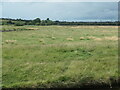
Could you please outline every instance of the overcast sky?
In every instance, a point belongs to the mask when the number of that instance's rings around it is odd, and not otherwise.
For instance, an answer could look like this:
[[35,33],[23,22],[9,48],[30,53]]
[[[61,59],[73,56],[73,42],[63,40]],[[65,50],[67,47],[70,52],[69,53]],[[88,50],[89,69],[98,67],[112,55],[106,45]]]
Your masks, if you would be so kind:
[[5,2],[119,2],[119,0],[0,0],[0,1]]
[[4,2],[3,4],[2,2],[3,10],[2,17],[9,18],[15,18],[30,19],[34,19],[38,17],[42,19],[43,19],[49,18],[53,20],[57,20],[78,21],[84,20],[87,21],[96,21],[107,20],[114,21],[112,20],[117,20],[118,4],[117,2],[21,2]]

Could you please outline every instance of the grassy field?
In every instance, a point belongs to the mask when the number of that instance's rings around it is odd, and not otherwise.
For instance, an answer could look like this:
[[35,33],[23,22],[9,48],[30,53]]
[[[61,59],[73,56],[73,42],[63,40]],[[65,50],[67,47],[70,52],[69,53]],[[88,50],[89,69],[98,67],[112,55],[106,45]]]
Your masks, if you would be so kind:
[[118,80],[118,31],[117,26],[21,26],[17,27],[11,26],[4,26],[2,27],[6,30],[17,28],[29,28],[33,30],[16,31],[10,32],[2,32],[2,52],[3,64],[2,62],[3,73],[2,78],[3,76],[3,87],[33,87],[31,88],[38,87],[42,88],[44,87],[48,88],[55,87],[81,87],[85,85],[96,84],[103,85],[101,84],[106,84],[110,86],[111,87],[113,81]]

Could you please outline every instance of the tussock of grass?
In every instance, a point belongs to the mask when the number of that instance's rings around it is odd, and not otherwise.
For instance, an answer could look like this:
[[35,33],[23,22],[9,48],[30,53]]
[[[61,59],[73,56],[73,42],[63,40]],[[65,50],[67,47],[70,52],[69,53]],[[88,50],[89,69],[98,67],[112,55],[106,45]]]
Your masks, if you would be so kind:
[[17,41],[15,40],[5,40],[6,45],[7,44],[11,43],[9,44],[13,44]]
[[84,40],[85,38],[84,37],[80,37],[80,40]]
[[39,39],[39,42],[44,45],[46,44],[44,43],[46,43],[44,39]]
[[66,38],[66,40],[71,41],[75,40],[71,37],[68,38]]
[[45,42],[44,39],[39,39],[39,42]]
[[57,38],[55,37],[50,37],[54,40]]

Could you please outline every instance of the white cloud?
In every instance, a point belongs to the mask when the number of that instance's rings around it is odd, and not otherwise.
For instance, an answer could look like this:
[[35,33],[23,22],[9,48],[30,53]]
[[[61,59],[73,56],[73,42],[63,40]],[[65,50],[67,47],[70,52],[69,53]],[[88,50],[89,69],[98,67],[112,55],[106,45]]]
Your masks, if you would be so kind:
[[0,0],[3,2],[119,2],[119,0]]

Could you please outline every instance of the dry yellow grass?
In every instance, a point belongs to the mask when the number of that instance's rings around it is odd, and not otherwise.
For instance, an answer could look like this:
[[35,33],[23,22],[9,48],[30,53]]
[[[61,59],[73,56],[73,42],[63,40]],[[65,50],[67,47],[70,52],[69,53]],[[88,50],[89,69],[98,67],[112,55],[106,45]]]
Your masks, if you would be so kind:
[[66,40],[71,41],[75,40],[71,37],[68,38],[66,38]]
[[88,39],[93,40],[99,41],[104,40],[116,40],[114,41],[118,40],[118,37],[114,36],[110,37],[98,38],[99,37],[87,36],[89,37],[84,38],[86,37],[80,37],[80,40]]
[[117,29],[119,27],[117,26],[73,26],[70,28],[92,28],[90,29],[99,28],[113,28]]
[[5,43],[8,43],[6,44],[11,43],[12,44],[16,42],[16,40],[5,40]]
[[94,40],[99,41],[104,40],[101,38],[94,38]]
[[89,39],[90,40],[94,40],[101,41],[103,39],[91,36],[87,36],[89,37],[80,37],[80,40]]
[[116,31],[99,31],[101,32],[110,33],[114,32],[113,33],[119,32],[115,30]]
[[90,36],[86,38],[94,40],[98,41],[101,41],[102,39],[103,38],[92,37],[94,36]]
[[93,29],[97,27],[93,26],[73,26],[70,28],[92,28]]
[[114,41],[118,40],[118,37],[114,36],[110,37],[106,37],[103,39],[108,40],[116,40]]
[[80,40],[84,40],[85,38],[84,37],[80,37]]
[[90,36],[86,37],[89,39],[96,39],[96,37]]
[[97,26],[97,28],[118,28],[118,26]]
[[28,28],[26,29],[33,30],[38,30],[38,28]]

